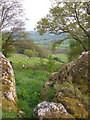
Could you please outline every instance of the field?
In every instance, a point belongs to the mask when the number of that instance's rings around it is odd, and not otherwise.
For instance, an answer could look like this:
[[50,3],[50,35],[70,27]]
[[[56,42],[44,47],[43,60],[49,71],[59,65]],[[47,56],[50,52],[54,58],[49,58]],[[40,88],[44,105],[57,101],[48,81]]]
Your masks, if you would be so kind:
[[[22,110],[25,114],[24,116],[21,116],[17,114],[18,115],[14,114],[8,113],[3,112],[3,118],[14,118],[21,117],[32,118],[33,116],[33,111],[37,104],[41,102],[40,96],[40,92],[42,88],[45,83],[49,78],[52,72],[58,71],[62,66],[62,63],[55,61],[50,58],[48,59],[36,57],[32,57],[30,58],[24,55],[19,54],[15,54],[11,56],[10,55],[9,60],[12,61],[12,64],[14,71],[16,83],[16,90],[18,98],[18,110]],[[37,68],[36,70],[28,69],[23,69],[22,66],[24,65],[29,65],[36,66]],[[54,54],[52,58],[54,57],[58,57],[62,58],[63,62],[64,61],[66,60],[66,56],[64,55],[59,56],[61,55],[54,56]],[[56,65],[59,64],[59,66]]]

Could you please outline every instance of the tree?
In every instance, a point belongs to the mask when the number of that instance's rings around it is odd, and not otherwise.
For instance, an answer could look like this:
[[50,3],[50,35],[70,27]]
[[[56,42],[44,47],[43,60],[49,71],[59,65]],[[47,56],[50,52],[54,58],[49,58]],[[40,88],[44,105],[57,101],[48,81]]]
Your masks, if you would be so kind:
[[0,31],[2,31],[8,29],[11,31],[12,30],[16,30],[17,29],[18,30],[23,29],[24,23],[24,18],[22,17],[23,15],[23,10],[21,2],[21,0],[0,0],[0,14],[1,18],[0,25]]
[[29,57],[35,57],[36,55],[34,51],[29,49],[25,49],[24,52],[24,54],[28,56]]
[[54,34],[69,33],[70,36],[68,36],[72,38],[70,39],[76,40],[80,46],[81,46],[83,51],[87,51],[88,49],[88,41],[90,38],[90,36],[88,30],[88,17],[89,15],[87,13],[87,4],[89,3],[85,2],[64,2],[62,3],[57,0],[56,0],[56,4],[51,8],[49,13],[46,17],[41,19],[42,20],[37,23],[37,31],[41,34],[43,34],[47,32],[54,33]]
[[36,45],[33,41],[29,39],[30,40],[25,40],[21,41],[19,40],[15,42],[14,41],[14,45],[18,53],[25,54],[31,52],[27,50],[29,50],[34,51],[32,52],[36,55],[35,56],[39,57],[43,57],[44,58],[48,57],[48,50],[43,48],[43,47]]
[[[8,45],[8,47],[11,46],[14,39],[14,37],[17,37],[15,36],[19,37],[20,31],[23,31],[25,29],[24,26],[24,20],[23,15],[24,17],[23,13],[24,15],[23,8],[21,2],[21,0],[0,0],[0,14],[1,18],[0,23],[0,35],[2,32],[2,48],[3,48],[2,52],[7,54],[4,55],[7,55],[8,50],[7,48],[7,52],[4,48],[6,47],[6,49]],[[8,32],[8,36],[7,34]]]
[[2,52],[7,58],[9,56],[9,52],[10,54],[13,50],[14,52],[13,39],[13,35],[9,32],[3,32],[2,35],[2,41],[3,39],[2,46]]

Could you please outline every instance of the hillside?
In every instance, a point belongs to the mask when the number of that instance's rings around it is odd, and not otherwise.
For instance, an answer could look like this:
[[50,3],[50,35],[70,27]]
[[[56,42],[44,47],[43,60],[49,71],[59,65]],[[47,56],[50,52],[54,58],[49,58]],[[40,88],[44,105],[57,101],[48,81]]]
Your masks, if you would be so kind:
[[[63,33],[59,35],[51,34],[50,33],[46,33],[44,35],[41,35],[38,32],[35,31],[28,31],[30,35],[30,37],[32,40],[34,40],[35,43],[42,46],[50,46],[54,41],[57,41],[61,39],[64,39],[68,34],[67,33]],[[65,46],[68,46],[69,43],[66,41],[66,42],[64,42],[64,44]],[[65,44],[66,44],[66,45]]]

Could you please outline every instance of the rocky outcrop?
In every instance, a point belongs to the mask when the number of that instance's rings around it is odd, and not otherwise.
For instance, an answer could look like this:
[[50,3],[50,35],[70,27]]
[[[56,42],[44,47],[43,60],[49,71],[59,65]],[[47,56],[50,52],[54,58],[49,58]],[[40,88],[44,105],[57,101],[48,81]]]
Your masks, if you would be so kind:
[[54,118],[52,119],[56,118],[60,119],[58,118],[75,118],[73,116],[69,114],[61,103],[47,102],[45,101],[41,103],[37,105],[37,106],[34,110],[34,117],[37,118],[41,119],[45,118],[43,119],[48,118]]
[[15,82],[13,70],[11,65],[7,58],[5,58],[5,57],[1,52],[0,54],[0,67],[1,77],[0,75],[1,79],[0,84],[0,89],[2,94],[1,95],[1,99],[2,103],[0,103],[2,105],[2,109],[5,111],[10,112],[17,112],[17,97],[16,93]]
[[[88,103],[89,96],[88,95],[88,83],[89,85],[88,76],[88,53],[90,52],[83,52],[81,56],[79,57],[77,61],[69,63],[63,66],[61,70],[58,72],[53,73],[50,78],[45,84],[42,89],[41,94],[41,99],[44,100],[48,101],[52,101],[56,103],[61,103],[65,108],[67,112],[75,118],[87,118],[88,116],[88,106],[90,106]],[[44,119],[44,116],[43,117]]]

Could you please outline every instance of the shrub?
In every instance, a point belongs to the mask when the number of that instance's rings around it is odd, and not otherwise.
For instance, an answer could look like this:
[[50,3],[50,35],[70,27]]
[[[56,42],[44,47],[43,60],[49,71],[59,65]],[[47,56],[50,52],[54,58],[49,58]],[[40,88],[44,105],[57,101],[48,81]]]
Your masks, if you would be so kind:
[[56,64],[55,66],[55,62],[52,58],[52,56],[49,56],[47,64],[47,69],[49,72],[53,72],[55,68]]
[[29,49],[25,49],[24,52],[24,54],[28,56],[29,57],[34,57],[36,55],[35,52]]

